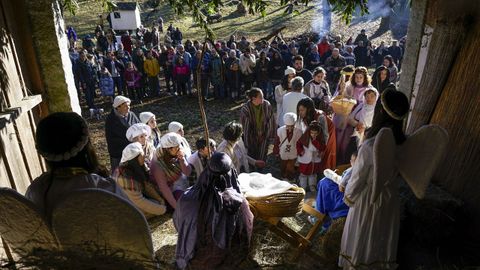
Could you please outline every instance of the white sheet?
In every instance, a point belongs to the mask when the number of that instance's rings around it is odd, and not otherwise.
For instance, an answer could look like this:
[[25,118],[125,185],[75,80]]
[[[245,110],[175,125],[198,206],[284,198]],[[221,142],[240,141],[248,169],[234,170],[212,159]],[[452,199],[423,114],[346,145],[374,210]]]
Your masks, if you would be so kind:
[[247,198],[251,198],[262,197],[280,193],[284,192],[288,190],[294,186],[288,182],[277,179],[273,177],[270,173],[266,174],[262,174],[254,172],[252,173],[241,173],[238,177],[239,182],[241,191]]

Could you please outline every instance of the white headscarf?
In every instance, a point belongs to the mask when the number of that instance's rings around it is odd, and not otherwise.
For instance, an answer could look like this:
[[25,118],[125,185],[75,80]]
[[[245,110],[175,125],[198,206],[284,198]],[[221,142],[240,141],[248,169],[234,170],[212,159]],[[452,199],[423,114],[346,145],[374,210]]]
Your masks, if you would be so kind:
[[168,131],[171,132],[175,132],[175,133],[179,131],[181,129],[183,129],[183,125],[181,123],[174,121],[170,123],[168,127]]
[[367,104],[365,101],[365,94],[370,91],[373,91],[376,95],[376,100],[378,99],[379,95],[378,91],[374,88],[372,87],[364,91],[364,93],[362,99],[363,102],[361,104],[362,107],[358,113],[358,121],[362,123],[363,124],[365,128],[367,128],[371,127],[373,119],[376,102],[372,105]]
[[181,136],[174,132],[169,132],[161,137],[160,142],[160,146],[158,147],[165,148],[169,148],[173,147],[180,146],[181,142]]
[[141,122],[145,124],[147,124],[150,119],[155,116],[153,113],[149,112],[144,112],[140,113],[139,117]]
[[297,115],[295,113],[289,112],[290,113],[286,113],[283,117],[283,120],[285,125],[294,125],[297,119]]
[[116,96],[113,102],[113,107],[116,108],[126,102],[129,104],[131,103],[131,100],[129,98],[119,95],[117,96]]
[[144,152],[142,146],[139,142],[135,142],[126,146],[124,150],[122,151],[122,155],[120,163],[123,163],[133,159],[140,155],[144,155]]
[[136,123],[128,128],[126,135],[127,139],[131,142],[133,142],[135,138],[143,134],[147,137],[149,137],[151,133],[151,129],[148,125],[141,123]]

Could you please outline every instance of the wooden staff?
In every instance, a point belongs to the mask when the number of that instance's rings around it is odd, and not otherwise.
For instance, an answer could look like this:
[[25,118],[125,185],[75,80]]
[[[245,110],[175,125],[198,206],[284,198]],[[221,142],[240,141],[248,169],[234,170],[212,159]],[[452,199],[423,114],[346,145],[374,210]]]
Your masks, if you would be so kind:
[[[206,115],[204,104],[202,89],[201,72],[201,68],[205,54],[207,46],[207,43],[210,43],[220,56],[221,57],[220,53],[214,45],[213,41],[207,38],[206,38],[203,44],[201,56],[199,63],[198,62],[196,71],[197,77],[197,93],[200,111],[201,116],[202,120],[202,124],[204,128],[204,135],[207,145],[208,153],[208,157],[212,156],[211,155],[210,150],[209,133]],[[223,62],[221,59],[221,74],[222,80],[224,75],[223,68]],[[208,90],[208,85],[207,87],[207,92]]]

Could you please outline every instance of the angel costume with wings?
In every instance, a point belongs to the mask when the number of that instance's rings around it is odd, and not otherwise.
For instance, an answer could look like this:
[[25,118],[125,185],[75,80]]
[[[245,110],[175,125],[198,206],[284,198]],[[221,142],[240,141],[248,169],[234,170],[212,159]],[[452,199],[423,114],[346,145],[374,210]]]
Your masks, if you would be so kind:
[[360,148],[356,162],[353,167],[350,181],[346,188],[344,201],[350,207],[342,237],[339,264],[344,269],[397,269],[396,259],[400,218],[400,202],[398,186],[398,173],[406,181],[418,198],[423,198],[427,187],[433,174],[443,157],[447,145],[448,135],[443,128],[433,125],[428,125],[420,128],[400,145],[396,145],[392,129],[383,127],[376,136],[365,140]]

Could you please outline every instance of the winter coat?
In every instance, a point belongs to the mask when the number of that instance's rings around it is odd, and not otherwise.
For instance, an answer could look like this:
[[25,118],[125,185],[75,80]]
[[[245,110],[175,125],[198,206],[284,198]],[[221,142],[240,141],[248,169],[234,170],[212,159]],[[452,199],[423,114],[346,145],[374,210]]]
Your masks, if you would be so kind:
[[104,75],[102,74],[99,81],[99,87],[101,91],[102,96],[114,96],[114,84],[113,80],[111,76],[107,74]]
[[140,81],[141,79],[141,75],[137,70],[133,69],[127,69],[124,74],[125,82],[126,80],[127,87],[132,87],[136,88],[141,87]]
[[211,81],[212,85],[219,85],[223,84],[223,80],[222,63],[222,59],[218,56],[216,56],[212,58],[210,63],[211,73]]
[[160,67],[158,62],[157,59],[153,58],[149,59],[147,57],[144,62],[144,70],[148,77],[155,77],[159,74],[160,70]]
[[132,125],[140,122],[139,118],[134,113],[130,111],[125,119],[125,122],[122,121],[113,108],[111,112],[107,117],[105,124],[105,134],[109,153],[111,158],[121,158],[123,149],[130,143],[126,137],[126,133],[128,128]]
[[269,73],[268,69],[270,61],[267,57],[264,62],[260,59],[259,58],[256,62],[255,68],[256,80],[258,82],[264,82],[269,80]]

